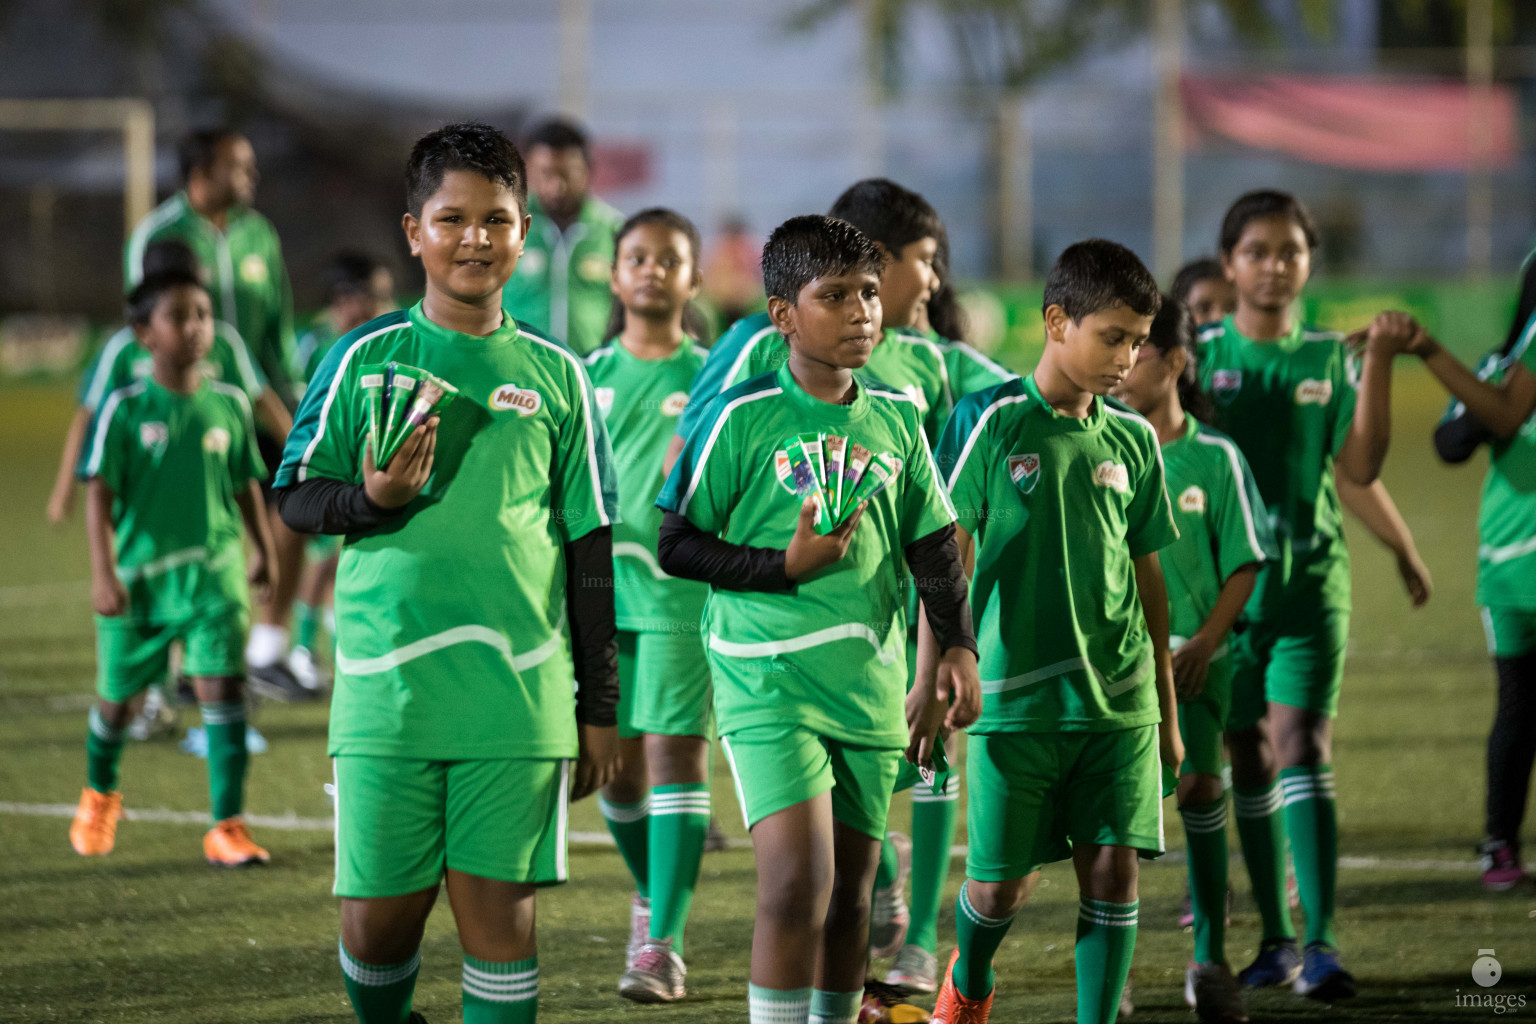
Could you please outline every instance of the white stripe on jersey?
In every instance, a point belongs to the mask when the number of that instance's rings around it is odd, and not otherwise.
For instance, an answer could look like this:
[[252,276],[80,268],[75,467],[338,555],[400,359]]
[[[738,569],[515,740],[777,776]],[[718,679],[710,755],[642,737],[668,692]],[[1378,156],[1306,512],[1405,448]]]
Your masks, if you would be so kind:
[[126,286],[130,290],[137,286],[143,279],[143,257],[150,235],[163,224],[178,217],[185,209],[180,193],[169,198],[145,217],[134,229],[129,238],[129,261]]
[[371,675],[391,670],[431,653],[463,643],[480,643],[491,647],[499,653],[515,673],[526,672],[551,657],[565,641],[562,631],[563,621],[543,644],[522,654],[514,654],[510,642],[505,635],[489,627],[476,624],[462,625],[418,640],[379,656],[368,658],[352,658],[338,651],[335,657],[337,669],[348,675]]
[[727,403],[718,415],[707,438],[689,485],[679,503],[677,514],[685,515],[688,504],[702,479],[703,472],[719,434],[731,413],[743,404],[783,393],[783,389],[775,385],[759,391],[740,396]]
[[91,454],[86,467],[86,477],[98,476],[103,455],[105,437],[109,429],[116,410],[123,399],[143,393],[146,386],[145,381],[140,381],[115,390],[108,397],[97,420]]
[[744,344],[742,350],[732,364],[723,380],[722,385],[717,394],[722,393],[733,385],[736,375],[755,349],[759,342],[770,333],[777,333],[777,328],[771,325],[753,334]]
[[[1161,444],[1157,436],[1156,429],[1152,424],[1138,413],[1116,410],[1106,400],[1103,404],[1105,411],[1109,413],[1143,426],[1150,436],[1153,450],[1164,480],[1167,481],[1161,451]],[[1171,522],[1173,519],[1173,507],[1165,485],[1163,489],[1166,510]]]
[[1233,476],[1249,544],[1256,561],[1264,562],[1265,558],[1257,537],[1253,512],[1249,502],[1242,468],[1235,445],[1226,439],[1211,435],[1202,434],[1197,428],[1194,439],[1201,443],[1218,447],[1226,453]]
[[[941,483],[942,479],[921,422],[921,411],[919,410],[919,421],[916,427],[933,479]],[[904,393],[866,388],[866,392],[871,398],[878,397],[893,401],[902,401],[913,405],[914,409],[918,409],[916,401],[913,397]],[[950,499],[947,488],[941,486],[937,489],[942,502],[952,520],[958,520],[958,515]]]
[[103,399],[111,365],[125,346],[136,343],[135,332],[129,327],[124,327],[109,338],[97,360],[96,367],[82,404],[94,413],[98,410]]
[[315,434],[306,448],[298,466],[296,477],[297,482],[304,482],[307,478],[308,465],[326,430],[329,412],[334,402],[341,383],[345,378],[348,365],[355,351],[363,344],[386,333],[411,328],[411,323],[408,319],[400,323],[382,328],[359,338],[350,345],[344,354],[328,387],[326,397],[322,404],[318,420]]
[[572,364],[577,370],[577,388],[580,398],[593,500],[598,516],[600,526],[610,526],[611,521],[605,506],[605,501],[595,443],[596,432],[588,399],[589,382],[580,359],[570,350],[532,334],[519,330],[521,336],[555,351]]
[[955,467],[950,476],[944,483],[946,491],[952,491],[978,437],[987,420],[1000,408],[1004,406],[1029,401],[1032,397],[1027,393],[999,398],[989,405],[978,418],[962,448]]

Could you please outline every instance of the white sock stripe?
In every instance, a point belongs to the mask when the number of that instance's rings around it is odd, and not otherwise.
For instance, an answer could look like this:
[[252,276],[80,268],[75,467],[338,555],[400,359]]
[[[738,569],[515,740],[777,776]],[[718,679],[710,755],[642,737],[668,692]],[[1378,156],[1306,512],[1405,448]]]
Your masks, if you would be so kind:
[[710,807],[703,807],[701,808],[679,808],[675,809],[667,808],[657,809],[652,812],[652,817],[667,816],[675,816],[690,815],[708,817],[711,813]]
[[810,1007],[810,997],[785,1001],[773,1001],[757,998],[749,999],[750,1024],[803,1024],[807,1021]]
[[536,980],[539,972],[537,966],[517,972],[499,973],[484,970],[465,962],[462,966],[464,976],[489,985],[501,985],[514,982],[520,984]]
[[653,811],[661,807],[684,805],[700,805],[708,806],[711,799],[709,793],[696,793],[658,796],[653,798],[651,805]]
[[123,741],[126,730],[122,729],[114,729],[108,725],[102,717],[98,706],[92,706],[88,716],[88,723],[90,731],[104,742],[119,743]]
[[1277,785],[1261,796],[1246,796],[1235,793],[1234,804],[1238,817],[1266,817],[1278,810],[1282,804],[1283,794]]
[[954,802],[958,801],[959,797],[958,793],[952,793],[947,791],[941,794],[934,794],[930,792],[918,792],[914,791],[912,798],[912,802],[917,803],[929,803]]
[[1081,909],[1078,917],[1091,923],[1112,927],[1136,927],[1139,919],[1134,915],[1128,919],[1114,918],[1100,915],[1091,912],[1086,909]]
[[526,991],[518,992],[507,992],[484,990],[477,985],[466,980],[462,986],[464,993],[488,1002],[507,1003],[513,1003],[534,1000],[538,997],[537,982],[533,983]]
[[643,800],[634,805],[621,807],[610,803],[599,797],[599,808],[602,815],[607,821],[622,824],[640,821],[650,813],[650,800]]
[[359,961],[348,952],[343,943],[338,943],[340,964],[346,976],[358,984],[367,987],[382,987],[404,981],[420,968],[420,950],[405,964],[384,966],[369,965]]
[[220,702],[216,703],[199,703],[199,709],[202,721],[206,725],[225,725],[238,723],[246,720],[245,705],[241,702]]
[[1117,917],[1135,916],[1139,911],[1139,902],[1123,904],[1084,898],[1080,898],[1079,909],[1084,909],[1095,913]]
[[1188,808],[1182,808],[1178,811],[1183,819],[1195,821],[1224,821],[1228,815],[1224,804],[1208,810],[1196,810]]
[[1010,924],[1016,915],[1016,913],[1003,918],[993,918],[980,914],[969,901],[967,889],[963,883],[958,903],[959,909],[975,924],[980,927],[997,928]]

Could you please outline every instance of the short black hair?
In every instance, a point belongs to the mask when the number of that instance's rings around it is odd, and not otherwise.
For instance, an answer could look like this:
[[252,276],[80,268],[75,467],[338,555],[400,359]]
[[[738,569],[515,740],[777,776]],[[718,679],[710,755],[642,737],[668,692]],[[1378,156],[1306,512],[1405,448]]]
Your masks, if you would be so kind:
[[1155,279],[1138,257],[1128,248],[1112,241],[1095,238],[1075,243],[1061,253],[1048,275],[1042,303],[1042,311],[1052,305],[1059,305],[1074,322],[1080,322],[1087,315],[1117,306],[1124,306],[1143,316],[1156,315],[1163,301]]
[[328,304],[347,296],[370,292],[373,275],[385,266],[382,261],[370,255],[352,250],[343,250],[334,255],[327,266],[324,274],[325,300]]
[[921,195],[885,178],[863,179],[849,187],[833,204],[827,215],[849,222],[868,237],[884,246],[893,258],[898,258],[903,248],[924,238],[940,239],[944,232],[943,222],[936,211]]
[[177,151],[179,172],[184,185],[188,181],[195,170],[207,170],[216,159],[219,145],[229,139],[243,137],[241,132],[227,127],[194,130],[183,137],[178,145]]
[[408,211],[415,216],[420,216],[424,203],[440,187],[446,171],[467,170],[481,175],[493,183],[501,185],[513,192],[520,212],[526,212],[527,177],[524,161],[515,144],[500,130],[481,122],[460,122],[443,126],[418,140],[411,152],[406,171],[406,198]]
[[1275,216],[1288,217],[1300,227],[1310,250],[1315,250],[1320,243],[1320,235],[1315,220],[1300,199],[1291,193],[1279,190],[1264,189],[1247,192],[1237,199],[1224,216],[1219,235],[1219,249],[1224,254],[1230,254],[1236,247],[1248,222],[1257,219]]
[[536,123],[524,136],[524,149],[530,149],[535,146],[545,146],[553,150],[576,148],[580,150],[585,161],[591,163],[589,139],[585,131],[574,121],[561,117],[551,117]]
[[197,257],[191,248],[184,240],[177,238],[165,238],[151,242],[145,246],[140,265],[142,276],[147,277],[169,271],[181,272],[201,279],[201,270]]
[[887,258],[870,238],[846,221],[822,215],[803,215],[789,219],[775,229],[764,246],[761,263],[766,294],[796,304],[801,290],[814,279],[857,272],[866,272],[879,276],[883,271]]
[[1181,267],[1174,277],[1170,290],[1172,298],[1182,303],[1187,303],[1190,294],[1196,285],[1202,281],[1214,279],[1226,281],[1221,262],[1213,257],[1202,257],[1192,261]]
[[126,314],[129,324],[141,327],[148,324],[162,295],[176,288],[191,286],[206,291],[200,279],[193,273],[178,269],[167,269],[146,276],[128,295],[126,301]]

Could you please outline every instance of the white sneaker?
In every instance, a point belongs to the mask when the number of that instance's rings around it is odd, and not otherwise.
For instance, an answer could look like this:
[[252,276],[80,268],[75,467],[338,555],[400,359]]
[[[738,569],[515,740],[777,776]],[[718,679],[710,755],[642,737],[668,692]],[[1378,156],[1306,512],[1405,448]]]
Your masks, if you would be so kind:
[[640,950],[635,962],[622,977],[619,984],[619,995],[641,1003],[661,1003],[679,1000],[685,996],[684,978],[687,970],[682,959],[671,947],[671,940],[647,941]]
[[1202,1024],[1243,1024],[1248,1021],[1239,984],[1227,964],[1208,962],[1196,964],[1191,962],[1186,971],[1184,995],[1186,1004],[1193,1008]]
[[892,956],[902,948],[910,922],[910,912],[904,896],[905,884],[910,872],[912,843],[906,835],[894,831],[887,834],[897,855],[897,874],[889,887],[876,887],[873,894],[869,940],[871,956],[878,958]]
[[168,736],[175,733],[178,721],[177,711],[166,699],[163,686],[152,686],[147,691],[144,703],[139,713],[130,723],[128,729],[128,736],[135,741],[145,741],[160,736]]
[[885,983],[902,989],[910,993],[932,993],[938,989],[937,964],[936,956],[919,946],[908,944],[902,946],[895,956],[892,966],[885,978]]
[[649,942],[649,925],[651,917],[650,899],[634,894],[631,903],[631,928],[626,950],[626,971],[633,967],[642,947]]
[[323,692],[327,687],[327,680],[315,660],[312,652],[307,648],[301,646],[293,648],[288,657],[288,665],[294,677],[305,689],[315,693]]

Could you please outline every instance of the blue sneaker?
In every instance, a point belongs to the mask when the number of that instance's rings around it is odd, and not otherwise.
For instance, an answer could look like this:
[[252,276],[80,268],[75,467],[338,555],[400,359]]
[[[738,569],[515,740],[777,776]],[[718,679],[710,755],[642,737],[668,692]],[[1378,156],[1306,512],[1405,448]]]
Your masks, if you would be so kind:
[[1302,972],[1303,964],[1294,939],[1265,940],[1254,962],[1238,973],[1238,980],[1244,987],[1255,989],[1290,984],[1296,981]]
[[1293,983],[1294,993],[1325,1003],[1332,1003],[1356,996],[1356,984],[1353,976],[1340,965],[1337,950],[1323,942],[1313,942],[1306,945],[1303,970]]

